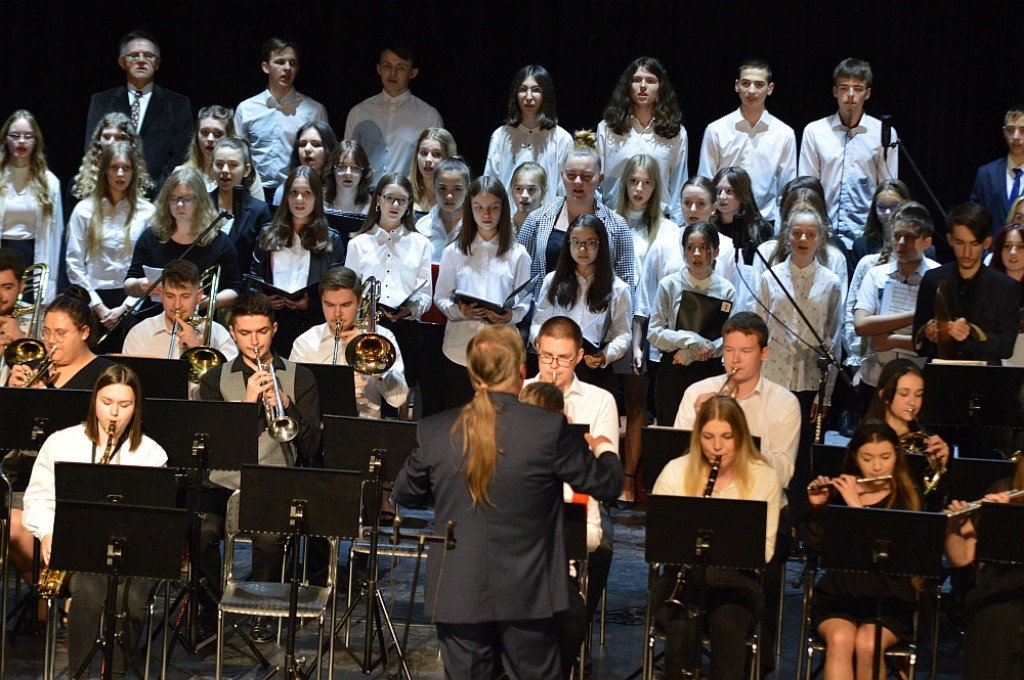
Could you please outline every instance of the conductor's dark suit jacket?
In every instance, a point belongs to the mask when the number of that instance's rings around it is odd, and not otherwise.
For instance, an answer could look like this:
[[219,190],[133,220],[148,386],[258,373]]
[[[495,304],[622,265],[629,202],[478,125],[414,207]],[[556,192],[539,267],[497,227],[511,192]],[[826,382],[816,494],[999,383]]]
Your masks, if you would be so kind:
[[981,205],[989,211],[993,220],[993,236],[1001,229],[1008,213],[1008,199],[1006,179],[1007,175],[1007,160],[1005,156],[979,167],[970,196],[970,201]]
[[549,618],[570,605],[562,518],[563,480],[577,491],[608,501],[616,498],[622,487],[623,471],[617,456],[609,451],[598,458],[570,431],[563,415],[517,401],[516,395],[494,392],[490,396],[499,409],[496,432],[500,455],[489,489],[492,506],[473,506],[463,473],[461,436],[450,434],[459,412],[456,408],[421,420],[417,431],[418,445],[395,481],[393,497],[397,503],[416,507],[435,499],[435,524],[440,532],[453,520],[456,545],[443,556],[441,546],[431,546],[426,595],[427,610],[441,623],[475,623]]
[[[156,183],[154,191],[158,191],[169,174],[184,161],[195,123],[189,98],[154,84],[153,93],[145,112],[139,132],[142,137],[147,170]],[[88,115],[85,141],[87,147],[96,126],[104,115],[111,112],[121,112],[131,117],[131,109],[127,87],[122,85],[92,95]]]
[[[998,365],[1001,359],[1010,357],[1019,331],[1020,284],[1009,276],[982,265],[977,275],[978,281],[972,310],[969,316],[956,309],[952,310],[954,319],[962,316],[985,332],[988,341],[980,342],[971,337],[955,344],[956,359],[986,360],[989,364]],[[913,327],[914,337],[918,337],[918,330],[935,316],[935,302],[937,289],[942,280],[948,281],[954,308],[957,300],[957,286],[959,279],[956,262],[951,262],[928,271],[923,277],[918,295]],[[936,345],[924,338],[923,331],[920,336],[922,343],[919,353],[930,358],[938,358],[938,349]]]

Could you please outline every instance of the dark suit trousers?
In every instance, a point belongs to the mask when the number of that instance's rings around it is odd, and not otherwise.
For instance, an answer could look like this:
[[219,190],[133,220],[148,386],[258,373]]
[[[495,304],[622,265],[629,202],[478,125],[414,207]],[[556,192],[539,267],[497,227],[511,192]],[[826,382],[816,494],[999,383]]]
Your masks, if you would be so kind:
[[505,671],[511,680],[558,680],[560,676],[560,656],[554,618],[546,619],[459,624],[437,623],[438,637],[447,680],[492,680],[496,654],[500,654]]

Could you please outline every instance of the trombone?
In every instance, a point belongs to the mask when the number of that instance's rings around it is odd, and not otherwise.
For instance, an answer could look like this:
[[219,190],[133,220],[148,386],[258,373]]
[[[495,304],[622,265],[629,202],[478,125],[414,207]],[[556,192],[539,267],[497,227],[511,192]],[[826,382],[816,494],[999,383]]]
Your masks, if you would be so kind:
[[[39,339],[39,327],[42,320],[42,301],[47,289],[49,274],[49,265],[42,263],[37,263],[25,268],[22,278],[23,288],[16,300],[11,316],[17,320],[28,315],[29,321],[26,337],[15,340],[8,344],[0,358],[0,374],[8,364],[12,366],[44,358],[48,353],[45,346]],[[24,301],[30,294],[33,302]]]
[[298,425],[295,419],[286,415],[282,401],[278,382],[272,359],[264,365],[261,360],[261,347],[255,346],[254,351],[258,370],[268,372],[270,375],[275,403],[272,408],[264,395],[262,399],[267,423],[267,432],[276,442],[288,442],[294,439],[298,433]]
[[[215,302],[219,287],[221,269],[219,265],[215,265],[206,269],[200,277],[198,290],[202,291],[204,287],[208,287],[207,308],[205,316],[200,315],[198,305],[186,322],[194,328],[205,323],[200,346],[190,348],[183,352],[180,358],[188,362],[190,367],[189,374],[189,382],[198,383],[207,371],[226,362],[226,357],[218,350],[211,345],[215,312]],[[169,352],[173,352],[174,332],[178,324],[177,318],[172,333],[171,347]],[[170,353],[168,358],[173,358]]]
[[[381,283],[374,277],[370,277],[364,284],[364,301],[360,309],[362,313],[364,306],[366,311],[356,325],[365,327],[365,332],[351,341],[346,347],[345,356],[346,362],[358,372],[369,375],[380,375],[389,370],[396,360],[396,351],[393,343],[377,331],[376,327],[378,315],[377,305],[381,290]],[[336,325],[336,353],[339,337],[339,327]]]

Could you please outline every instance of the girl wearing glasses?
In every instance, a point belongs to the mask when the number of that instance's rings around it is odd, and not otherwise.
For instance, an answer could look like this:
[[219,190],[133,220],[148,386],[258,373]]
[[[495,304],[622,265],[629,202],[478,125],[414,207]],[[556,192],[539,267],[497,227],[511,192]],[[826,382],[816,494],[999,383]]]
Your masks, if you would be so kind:
[[364,283],[373,276],[382,284],[378,308],[381,316],[380,323],[395,335],[405,364],[406,384],[412,389],[418,380],[420,359],[420,332],[417,320],[430,308],[432,296],[431,267],[431,245],[429,239],[415,230],[412,201],[413,189],[408,177],[391,171],[380,178],[371,197],[371,207],[361,228],[348,244],[345,265],[356,272]]
[[101,153],[96,181],[92,194],[76,205],[68,222],[67,268],[70,282],[88,291],[91,307],[104,326],[111,327],[130,305],[125,290],[124,281],[133,248],[155,210],[153,205],[144,198],[139,174],[134,170],[141,164],[141,152],[126,141],[115,141]]
[[[458,239],[444,249],[441,259],[434,302],[447,319],[442,347],[447,408],[453,408],[470,402],[474,393],[466,367],[467,344],[480,329],[492,324],[515,324],[522,320],[529,309],[529,294],[523,288],[530,278],[530,258],[523,246],[515,241],[512,228],[510,203],[502,182],[493,177],[485,175],[472,181],[464,204],[462,222]],[[481,300],[492,304],[479,304]]]
[[561,248],[555,270],[546,276],[542,285],[530,331],[531,343],[535,340],[542,324],[554,315],[572,318],[581,328],[584,340],[584,358],[575,370],[578,378],[614,393],[616,380],[610,365],[627,354],[631,342],[630,321],[631,302],[629,288],[612,271],[607,232],[602,222],[592,214],[582,214],[573,220]]
[[[28,110],[20,109],[11,114],[0,130],[0,195],[0,247],[11,247],[21,252],[27,263],[46,263],[55,267],[60,260],[60,252],[64,229],[64,222],[59,181],[48,169],[44,156],[43,138],[36,119]],[[44,303],[52,300],[56,292],[57,276],[51,275],[43,299]]]
[[330,213],[349,213],[364,215],[368,212],[373,184],[374,171],[365,151],[359,143],[353,140],[342,140],[327,161],[328,172],[323,173],[323,180],[325,203],[325,212]]
[[300,166],[293,169],[282,186],[283,202],[278,207],[270,224],[266,226],[257,241],[253,254],[251,273],[262,281],[292,294],[287,296],[275,293],[267,294],[274,308],[278,327],[272,343],[274,350],[282,355],[290,354],[294,340],[310,328],[325,321],[316,285],[330,267],[341,264],[345,255],[345,244],[340,234],[329,226],[323,212],[322,188],[318,174],[312,167]]
[[[201,273],[213,265],[220,265],[220,287],[216,299],[216,308],[228,308],[242,290],[242,280],[235,248],[227,234],[221,230],[230,228],[229,220],[221,220],[218,227],[206,233],[201,234],[218,216],[200,175],[195,169],[178,169],[170,175],[158,195],[155,214],[137,241],[125,282],[125,289],[129,295],[139,296],[148,288],[151,282],[144,270],[144,266],[161,269],[170,261],[182,257],[192,244],[197,244],[188,253],[186,258],[195,264]],[[149,303],[140,314],[147,317],[162,312],[162,305]]]
[[503,125],[497,128],[490,138],[484,174],[498,178],[504,186],[510,186],[515,169],[525,162],[537,163],[545,173],[546,183],[539,194],[549,202],[554,202],[563,191],[559,175],[567,154],[573,143],[572,136],[558,124],[554,83],[550,73],[541,65],[529,65],[521,68],[514,76],[508,93],[506,118]]

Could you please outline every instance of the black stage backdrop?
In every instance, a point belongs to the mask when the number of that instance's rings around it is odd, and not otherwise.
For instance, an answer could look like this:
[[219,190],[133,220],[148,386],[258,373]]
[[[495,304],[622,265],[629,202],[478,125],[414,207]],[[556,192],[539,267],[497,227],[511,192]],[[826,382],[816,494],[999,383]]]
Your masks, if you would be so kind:
[[[869,60],[876,75],[868,112],[892,114],[897,131],[945,209],[967,199],[977,166],[1007,152],[999,130],[1007,106],[1024,99],[1011,47],[1019,36],[1020,4],[994,1],[925,2],[864,0],[843,4],[813,0],[774,2],[697,2],[592,3],[521,0],[517,2],[356,2],[337,0],[219,2],[0,0],[0,90],[3,94],[2,118],[17,108],[28,108],[39,118],[51,167],[63,183],[76,173],[83,147],[89,94],[125,82],[115,58],[119,34],[134,28],[149,30],[159,39],[164,59],[156,82],[190,97],[194,109],[214,103],[233,105],[265,87],[259,48],[266,37],[279,34],[294,37],[303,49],[297,89],[323,102],[340,137],[349,107],[382,89],[374,68],[381,46],[389,41],[414,45],[421,74],[412,83],[412,92],[438,108],[475,173],[482,170],[489,135],[503,121],[510,78],[521,65],[540,62],[552,72],[557,87],[559,123],[569,130],[596,126],[617,76],[634,57],[648,53],[664,61],[680,98],[689,139],[690,172],[695,172],[703,127],[739,105],[732,85],[738,63],[748,55],[761,55],[772,63],[776,86],[767,108],[795,129],[799,141],[804,124],[835,111],[830,74],[838,61],[852,55]],[[936,210],[903,153],[899,172],[917,197]]]

